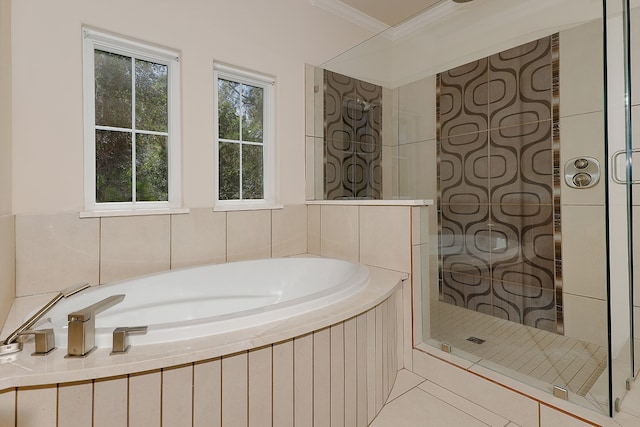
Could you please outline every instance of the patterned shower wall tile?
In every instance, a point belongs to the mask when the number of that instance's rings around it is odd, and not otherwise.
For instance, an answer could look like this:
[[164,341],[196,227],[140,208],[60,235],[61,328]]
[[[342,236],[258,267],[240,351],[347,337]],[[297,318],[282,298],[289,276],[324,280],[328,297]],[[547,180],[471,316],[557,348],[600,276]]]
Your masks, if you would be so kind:
[[324,76],[325,94],[324,98],[325,120],[324,136],[325,140],[325,157],[324,161],[325,185],[325,199],[362,198],[373,198],[378,199],[382,197],[382,113],[382,87],[336,73],[325,71]]
[[329,200],[338,199],[354,196],[351,187],[344,187],[344,178],[350,166],[353,162],[353,145],[350,141],[330,140],[325,140],[324,185],[325,198]]
[[489,78],[488,93],[490,117],[490,125],[492,129],[550,119],[552,108],[552,62],[551,35],[499,53],[489,57]]
[[353,118],[353,126],[355,133],[355,139],[357,142],[374,144],[382,142],[382,109],[381,105],[375,104],[367,104],[349,112]]
[[363,198],[380,199],[382,196],[382,145],[373,143],[354,143],[355,151],[353,157],[353,163],[351,167],[347,172],[346,176],[356,197]]
[[439,137],[444,138],[462,134],[482,131],[488,129],[488,104],[487,100],[488,90],[488,58],[466,64],[439,74],[439,93],[437,99],[437,105],[439,124]]
[[378,144],[364,144],[352,143],[348,145],[349,150],[341,150],[340,144],[332,144],[336,141],[327,141],[325,168],[325,193],[326,199],[331,200],[346,198],[360,198],[379,199],[382,195],[382,146]]
[[438,179],[440,185],[441,199],[442,204],[485,204],[489,202],[488,189],[489,184],[488,175],[489,166],[487,132],[480,132],[447,138],[440,141],[438,154],[439,160]]
[[490,248],[489,243],[490,229],[487,225],[489,218],[489,205],[443,205],[441,209],[440,228],[440,241],[442,264],[442,269],[469,275],[490,277]]
[[492,315],[492,302],[491,279],[484,277],[469,275],[451,271],[443,270],[442,281],[442,293],[441,297],[443,301],[462,307]]
[[490,154],[489,158],[490,170],[490,195],[492,204],[529,204],[533,205],[544,204],[551,205],[553,201],[553,157],[551,120],[498,129],[490,131]]
[[493,280],[492,283],[494,316],[553,332],[556,332],[556,319],[555,315],[556,305],[554,291],[520,284],[509,283]]
[[554,289],[554,246],[553,207],[544,205],[491,205],[491,255],[492,277],[496,280],[549,289]]

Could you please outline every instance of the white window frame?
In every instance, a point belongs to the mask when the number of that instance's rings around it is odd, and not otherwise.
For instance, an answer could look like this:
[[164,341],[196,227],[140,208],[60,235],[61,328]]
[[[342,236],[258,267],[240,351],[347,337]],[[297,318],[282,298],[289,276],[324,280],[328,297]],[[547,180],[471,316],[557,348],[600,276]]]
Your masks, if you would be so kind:
[[[178,52],[127,39],[91,29],[82,28],[83,44],[84,145],[84,176],[85,210],[89,212],[104,211],[147,211],[177,209],[181,207],[181,182],[180,77],[180,57]],[[95,78],[94,53],[98,49],[168,66],[168,197],[168,201],[141,201],[97,203],[96,198],[96,174]]]
[[[214,63],[214,142],[215,171],[214,175],[215,195],[214,209],[219,210],[274,208],[280,207],[275,202],[275,94],[274,96],[276,80],[271,77],[219,63]],[[218,83],[219,78],[262,88],[263,94],[263,199],[223,200],[219,199],[219,173],[220,169],[219,148]]]

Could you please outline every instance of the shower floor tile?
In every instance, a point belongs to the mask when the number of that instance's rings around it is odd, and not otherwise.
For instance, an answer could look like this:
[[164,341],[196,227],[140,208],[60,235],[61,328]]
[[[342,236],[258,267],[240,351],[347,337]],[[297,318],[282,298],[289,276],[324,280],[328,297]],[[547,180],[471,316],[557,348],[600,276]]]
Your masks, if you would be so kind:
[[[431,339],[435,341],[447,342],[456,350],[462,351],[481,359],[493,367],[523,375],[546,384],[559,385],[580,396],[587,397],[590,390],[607,366],[607,352],[606,348],[567,337],[466,309],[442,302],[435,302],[431,308]],[[475,343],[470,337],[477,338],[485,341],[480,344]]]

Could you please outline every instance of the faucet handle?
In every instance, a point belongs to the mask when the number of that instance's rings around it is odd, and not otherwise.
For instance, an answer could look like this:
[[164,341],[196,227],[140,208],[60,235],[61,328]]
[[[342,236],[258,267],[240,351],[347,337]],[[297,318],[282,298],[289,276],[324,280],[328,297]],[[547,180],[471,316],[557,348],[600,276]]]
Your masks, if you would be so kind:
[[31,354],[32,356],[39,355],[45,355],[49,353],[55,349],[55,338],[53,329],[42,329],[38,330],[26,330],[18,333],[19,336],[28,335],[35,335],[35,352]]
[[110,355],[119,354],[124,354],[128,352],[131,346],[128,343],[128,339],[129,334],[146,334],[148,327],[146,326],[137,326],[135,327],[120,327],[116,328],[113,332],[113,339],[112,350]]

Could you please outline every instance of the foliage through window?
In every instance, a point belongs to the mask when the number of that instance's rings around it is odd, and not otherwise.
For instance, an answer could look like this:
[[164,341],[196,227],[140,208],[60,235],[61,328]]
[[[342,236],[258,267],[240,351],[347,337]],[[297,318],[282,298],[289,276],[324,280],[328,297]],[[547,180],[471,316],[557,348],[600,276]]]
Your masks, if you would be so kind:
[[178,123],[173,114],[177,109],[177,87],[178,59],[175,54],[91,31],[85,30],[84,72],[85,76],[85,133],[87,162],[86,196],[88,209],[97,208],[175,207],[178,199],[177,193],[179,186],[175,181],[177,176],[179,146],[177,129]]
[[226,69],[222,71],[216,67],[216,76],[218,172],[218,201],[262,201],[269,198],[266,182],[268,167],[269,131],[269,106],[272,82],[252,78]]

